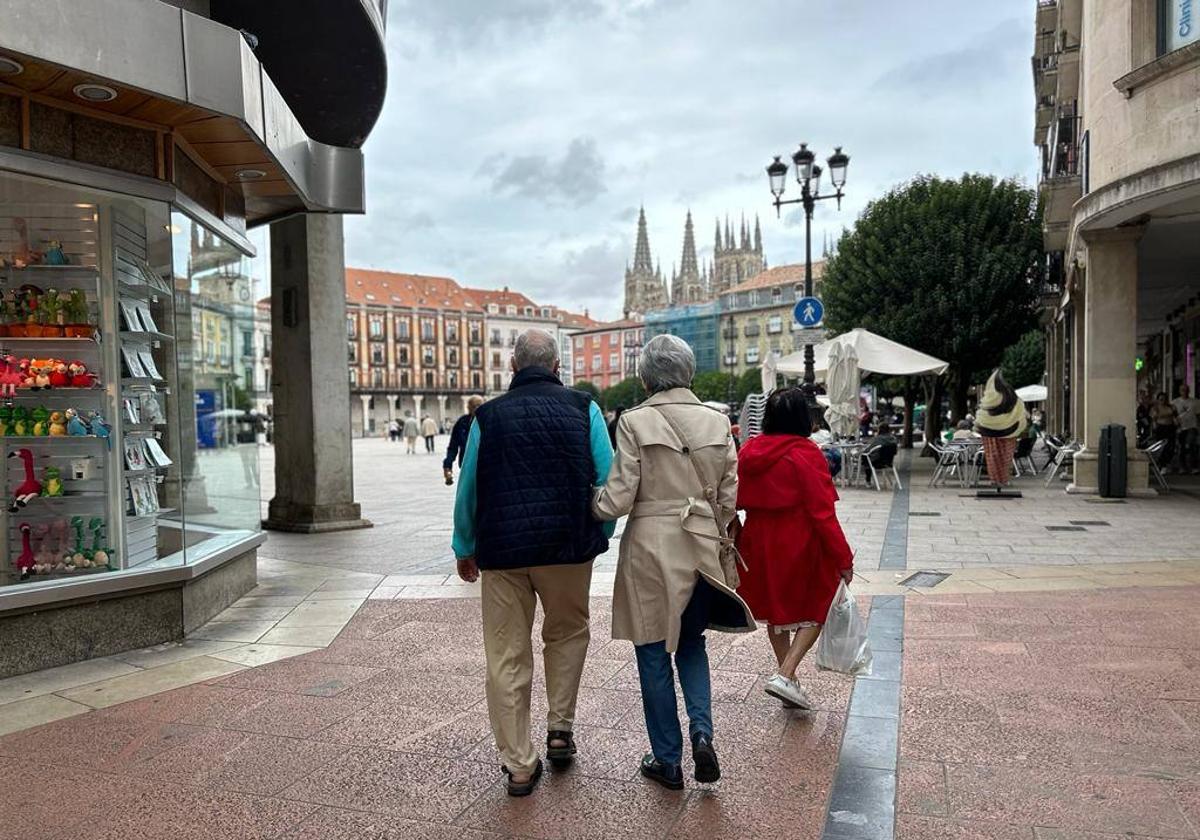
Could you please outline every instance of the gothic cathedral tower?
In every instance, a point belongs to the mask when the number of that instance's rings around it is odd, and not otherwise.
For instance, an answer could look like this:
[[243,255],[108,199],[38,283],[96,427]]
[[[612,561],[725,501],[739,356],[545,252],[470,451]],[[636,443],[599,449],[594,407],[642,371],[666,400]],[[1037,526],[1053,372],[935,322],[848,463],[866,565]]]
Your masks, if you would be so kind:
[[643,207],[639,213],[634,260],[632,268],[627,267],[625,274],[625,301],[624,310],[626,318],[644,314],[653,309],[661,308],[667,305],[667,292],[665,283],[660,271],[656,270],[653,265],[648,238],[646,218]]
[[672,305],[680,305],[701,302],[707,298],[707,290],[699,268],[696,250],[692,218],[689,210],[686,217],[681,266],[678,274],[672,277],[671,290],[672,294],[671,301]]
[[743,217],[736,239],[727,217],[723,234],[720,220],[717,219],[714,248],[714,266],[710,282],[710,294],[715,297],[763,271],[766,267],[763,251],[760,223],[756,215],[752,239],[750,230]]

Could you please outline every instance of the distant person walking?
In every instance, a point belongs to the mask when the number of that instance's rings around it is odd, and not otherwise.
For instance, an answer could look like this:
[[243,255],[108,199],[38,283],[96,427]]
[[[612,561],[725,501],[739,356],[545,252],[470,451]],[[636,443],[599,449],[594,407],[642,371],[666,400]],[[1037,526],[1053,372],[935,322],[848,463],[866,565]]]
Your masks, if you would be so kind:
[[592,519],[591,504],[594,486],[604,483],[613,455],[601,411],[586,393],[564,387],[558,376],[558,341],[546,331],[531,328],[517,338],[512,362],[513,378],[508,392],[477,407],[470,429],[455,501],[453,547],[460,577],[469,582],[480,579],[488,714],[511,796],[529,795],[542,775],[543,765],[530,739],[530,706],[533,675],[532,633],[537,600],[542,601],[545,677],[548,707],[546,754],[555,765],[570,762],[576,751],[573,729],[577,696],[589,641],[589,592],[594,558],[605,552],[614,529]]
[[443,464],[444,478],[447,486],[453,485],[453,468],[456,462],[461,467],[472,422],[477,409],[484,401],[483,396],[473,395],[467,400],[467,413],[457,420],[450,432],[450,438]]
[[797,387],[773,392],[767,401],[762,434],[744,444],[739,454],[738,508],[747,511],[745,526],[740,529],[737,542],[746,565],[738,592],[752,608],[755,618],[767,622],[769,640],[779,669],[768,681],[764,690],[791,708],[812,709],[812,702],[797,681],[797,667],[817,640],[841,580],[849,583],[853,574],[853,555],[837,519],[835,505],[838,498],[826,459],[819,446],[810,439],[813,425],[805,396]]
[[432,418],[427,415],[421,420],[421,431],[424,438],[426,450],[428,454],[435,454],[435,439],[438,432],[438,425]]
[[400,439],[401,433],[401,427],[399,421],[394,418],[388,423],[388,438],[390,442],[396,442]]
[[1197,400],[1191,398],[1189,385],[1182,383],[1179,387],[1179,396],[1171,402],[1177,416],[1179,463],[1181,473],[1200,474],[1200,459],[1198,451],[1198,434],[1200,405]]
[[1178,412],[1168,399],[1168,395],[1164,392],[1160,392],[1150,410],[1150,414],[1152,421],[1152,437],[1155,442],[1164,440],[1165,444],[1157,460],[1162,467],[1162,472],[1170,473],[1175,454],[1176,440],[1178,421]]
[[416,454],[416,443],[417,439],[420,435],[420,425],[411,412],[406,412],[406,415],[403,426],[403,434],[406,441],[408,454]]

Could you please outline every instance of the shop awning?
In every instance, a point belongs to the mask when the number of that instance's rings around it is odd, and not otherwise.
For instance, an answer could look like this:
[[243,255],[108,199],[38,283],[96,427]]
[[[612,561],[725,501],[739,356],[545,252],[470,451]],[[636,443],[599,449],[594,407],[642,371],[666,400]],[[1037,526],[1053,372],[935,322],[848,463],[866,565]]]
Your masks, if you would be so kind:
[[[859,369],[865,373],[877,373],[896,376],[944,373],[950,365],[946,362],[861,328],[857,328],[828,340],[814,347],[815,369],[819,378],[827,371],[829,350],[835,343],[853,347],[857,356]],[[777,370],[785,375],[796,376],[804,373],[804,354],[802,350],[788,355],[778,361]]]
[[1016,389],[1016,394],[1023,402],[1030,403],[1042,402],[1046,400],[1048,396],[1048,390],[1046,386],[1035,384]]

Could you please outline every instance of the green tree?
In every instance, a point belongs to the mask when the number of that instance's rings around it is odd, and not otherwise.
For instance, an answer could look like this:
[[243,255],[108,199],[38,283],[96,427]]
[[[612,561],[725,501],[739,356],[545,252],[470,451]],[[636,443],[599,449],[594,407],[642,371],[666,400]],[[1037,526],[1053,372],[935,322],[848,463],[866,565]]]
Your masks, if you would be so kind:
[[744,403],[747,397],[751,394],[762,392],[762,377],[759,368],[751,368],[746,371],[738,378],[736,387],[737,401],[740,403]]
[[601,406],[607,410],[614,410],[618,408],[628,409],[642,402],[646,397],[645,389],[639,378],[630,377],[604,390],[601,395]]
[[[999,364],[1004,351],[1035,325],[1037,299],[1036,270],[1042,255],[1041,212],[1034,192],[1013,180],[999,180],[989,175],[968,174],[955,181],[921,175],[869,204],[851,231],[843,235],[824,272],[821,288],[828,328],[837,333],[860,326],[950,362],[949,382],[953,417],[965,414],[968,389],[979,372]],[[941,379],[927,385],[927,439],[940,428]]]
[[733,378],[731,374],[724,372],[710,372],[697,373],[692,384],[692,390],[701,401],[717,401],[724,402],[730,399]]
[[1041,383],[1045,373],[1046,356],[1045,351],[1045,336],[1042,330],[1036,329],[1028,332],[1004,352],[1001,363],[1001,368],[1009,384],[1015,388]]
[[586,380],[577,382],[572,387],[573,389],[587,393],[591,396],[594,401],[601,402],[601,393],[599,388],[591,382]]

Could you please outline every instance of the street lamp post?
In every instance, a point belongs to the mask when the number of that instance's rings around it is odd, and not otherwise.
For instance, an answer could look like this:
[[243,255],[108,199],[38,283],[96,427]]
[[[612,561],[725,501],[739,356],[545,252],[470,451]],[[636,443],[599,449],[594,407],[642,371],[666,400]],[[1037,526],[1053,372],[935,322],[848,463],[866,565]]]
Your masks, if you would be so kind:
[[727,391],[727,403],[732,406],[736,398],[736,368],[737,364],[736,351],[736,328],[734,315],[731,311],[728,321],[728,329],[726,333],[727,342],[726,363],[729,369],[729,375]]
[[[766,168],[778,218],[782,205],[802,204],[805,215],[805,297],[813,297],[811,225],[816,202],[821,200],[836,199],[840,210],[849,158],[839,145],[827,160],[830,177],[835,192],[822,195],[820,189],[821,167],[814,164],[816,155],[802,142],[799,149],[792,155],[796,179],[801,188],[800,198],[786,200],[782,199],[787,179],[788,165],[781,160],[781,156],[775,156],[773,162]],[[816,405],[814,355],[812,342],[805,340],[803,391],[811,407]]]

